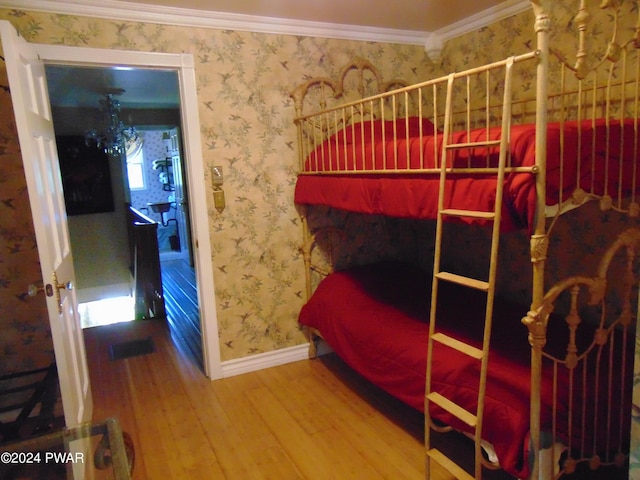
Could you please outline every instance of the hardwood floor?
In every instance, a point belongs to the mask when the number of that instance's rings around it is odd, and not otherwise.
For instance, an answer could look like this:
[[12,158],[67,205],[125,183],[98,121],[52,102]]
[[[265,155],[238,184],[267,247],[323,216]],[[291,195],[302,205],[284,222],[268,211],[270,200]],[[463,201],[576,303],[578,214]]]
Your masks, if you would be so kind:
[[203,358],[197,287],[194,268],[181,259],[161,261],[161,270],[167,320],[171,328],[171,332],[183,342],[198,365],[203,369]]
[[[164,323],[155,321],[139,321],[85,330],[94,401],[94,421],[116,416],[124,429],[132,435],[136,450],[135,479],[311,479],[423,479],[423,415],[402,404],[362,379],[332,354],[317,360],[306,360],[211,382],[172,340]],[[111,362],[109,344],[152,336],[156,349],[155,353]],[[448,434],[443,437],[457,451],[464,451],[470,443]],[[452,477],[437,469],[431,479],[447,480]]]

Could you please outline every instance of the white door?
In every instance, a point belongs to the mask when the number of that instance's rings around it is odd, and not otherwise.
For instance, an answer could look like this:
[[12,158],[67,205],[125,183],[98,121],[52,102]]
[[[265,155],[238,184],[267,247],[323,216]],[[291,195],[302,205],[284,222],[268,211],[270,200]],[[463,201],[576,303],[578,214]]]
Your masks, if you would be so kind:
[[0,21],[0,33],[7,71],[32,212],[50,323],[59,378],[66,425],[71,426],[91,420],[92,412],[92,400],[84,342],[73,284],[75,278],[57,153],[44,67],[33,47],[26,42],[7,21]]
[[171,142],[171,148],[170,155],[172,158],[174,178],[176,210],[176,216],[178,224],[178,234],[180,241],[180,252],[182,259],[193,267],[193,257],[191,254],[191,239],[189,222],[190,218],[188,210],[188,199],[186,189],[186,183],[183,175],[185,170],[182,161],[182,151],[180,139],[181,134],[178,128],[173,128],[169,130]]

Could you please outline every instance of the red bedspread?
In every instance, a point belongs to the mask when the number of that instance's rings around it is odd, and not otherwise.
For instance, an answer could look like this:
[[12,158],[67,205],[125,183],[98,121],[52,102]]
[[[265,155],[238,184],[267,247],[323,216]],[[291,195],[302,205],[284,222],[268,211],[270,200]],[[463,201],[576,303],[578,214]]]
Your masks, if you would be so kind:
[[[380,122],[374,122],[373,133],[369,122],[362,128],[348,128],[327,140],[310,155],[305,164],[305,172],[334,172],[320,175],[299,175],[295,191],[295,203],[324,205],[356,212],[413,218],[436,218],[439,179],[434,175],[405,173],[409,170],[435,168],[434,157],[440,159],[441,134],[432,135],[433,129],[428,121],[422,121],[422,138],[417,120],[413,119],[406,130],[403,119],[398,121],[397,140],[392,142],[393,130],[386,121],[383,136]],[[581,188],[600,194],[617,195],[619,185],[627,194],[640,184],[640,169],[633,169],[638,152],[638,136],[633,119],[621,122],[600,120],[548,125],[547,172],[547,205],[556,205],[560,199],[567,200],[580,180]],[[510,173],[505,180],[503,230],[522,228],[532,225],[535,212],[535,175],[528,173]],[[447,187],[449,208],[492,211],[495,203],[496,180],[490,176],[478,175],[452,178]],[[535,164],[535,125],[518,125],[511,128],[510,166],[530,166]],[[496,166],[498,158],[498,148],[460,149],[448,160],[458,166]],[[480,129],[469,132],[455,132],[451,144],[487,140],[487,130]],[[405,174],[379,173],[373,175],[353,172],[391,167],[395,170],[404,170]],[[491,128],[488,139],[500,139],[501,128]],[[339,170],[351,171],[348,175],[340,175]]]
[[[412,267],[393,263],[367,266],[334,273],[322,281],[311,299],[302,309],[299,318],[301,324],[316,328],[327,342],[344,361],[367,379],[412,407],[422,411],[424,406],[430,279],[426,274]],[[501,303],[496,304],[492,345],[498,346],[491,352],[482,437],[493,445],[504,470],[518,478],[527,478],[529,467],[525,461],[529,425],[530,375],[527,331],[520,321],[527,309],[523,307]],[[479,362],[440,344],[435,344],[432,388],[472,412],[476,411],[479,368]],[[484,310],[485,296],[478,292],[441,283],[441,300],[439,329],[479,347],[483,320],[478,317]],[[470,431],[467,426],[432,404],[432,414],[434,418],[461,431]],[[551,386],[544,384],[543,388],[542,415],[543,427],[550,424]],[[558,418],[567,417],[560,404]]]

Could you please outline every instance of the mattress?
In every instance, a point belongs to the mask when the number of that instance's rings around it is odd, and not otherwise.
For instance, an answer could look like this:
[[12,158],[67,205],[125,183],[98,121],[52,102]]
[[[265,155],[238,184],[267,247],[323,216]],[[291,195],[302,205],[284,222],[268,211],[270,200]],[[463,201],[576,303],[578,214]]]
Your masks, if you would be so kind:
[[[295,202],[299,204],[322,205],[368,214],[380,214],[403,218],[435,219],[437,214],[438,175],[415,171],[435,168],[440,157],[443,138],[428,121],[414,119],[407,125],[404,120],[398,120],[395,127],[388,122],[365,122],[347,128],[318,145],[305,161],[303,172],[298,177],[295,192]],[[632,192],[640,183],[640,169],[635,168],[638,151],[638,133],[635,119],[621,121],[598,120],[578,122],[552,123],[548,125],[546,203],[552,206],[569,199],[577,186],[598,195],[616,195],[620,190],[625,194]],[[535,174],[521,172],[506,174],[502,230],[522,229],[533,225],[536,203]],[[494,211],[496,180],[493,175],[475,174],[464,176],[448,176],[446,208]],[[535,124],[515,125],[510,131],[509,164],[514,167],[529,167],[535,165]],[[483,148],[457,149],[448,159],[448,165],[460,167],[493,167],[497,166],[499,149],[495,147]],[[483,129],[453,133],[451,144],[500,139],[501,128]],[[479,219],[467,219],[475,223]]]
[[[417,410],[424,411],[424,402],[430,286],[430,275],[412,266],[394,263],[383,263],[354,268],[329,275],[319,285],[311,299],[300,311],[299,323],[317,329],[325,340],[344,361],[360,374],[389,393]],[[529,430],[530,354],[526,328],[520,322],[527,309],[521,306],[496,301],[492,345],[497,346],[491,351],[482,438],[493,445],[504,471],[519,478],[527,478],[529,466],[526,461]],[[440,344],[435,344],[433,356],[433,389],[472,412],[476,409],[480,362]],[[480,292],[442,283],[437,329],[479,347],[482,332],[485,295]],[[431,414],[434,419],[462,431],[470,432],[469,427],[431,403]],[[552,386],[545,383],[542,387],[542,416],[543,428],[551,423]],[[555,336],[559,356],[566,347],[567,332]],[[566,405],[559,404],[557,415],[561,423],[567,420]],[[569,383],[560,378],[560,392]]]

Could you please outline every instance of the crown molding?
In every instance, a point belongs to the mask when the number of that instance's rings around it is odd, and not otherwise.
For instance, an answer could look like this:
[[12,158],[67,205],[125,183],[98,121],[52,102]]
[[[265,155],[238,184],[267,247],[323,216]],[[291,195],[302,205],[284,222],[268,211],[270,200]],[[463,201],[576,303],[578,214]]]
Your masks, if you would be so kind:
[[0,8],[10,8],[21,10],[94,17],[125,21],[132,21],[191,27],[199,27],[276,34],[295,35],[400,44],[425,45],[425,39],[435,35],[444,41],[484,27],[494,22],[526,10],[531,7],[529,0],[507,0],[499,5],[486,10],[434,32],[392,29],[296,20],[289,19],[197,10],[182,8],[143,4],[117,0],[0,0]]
[[447,26],[431,33],[427,32],[425,36],[424,47],[427,54],[431,61],[435,62],[439,61],[445,43],[449,40],[480,29],[485,27],[493,23],[523,12],[531,9],[531,4],[529,0],[507,0],[498,5],[466,18],[463,20]]
[[192,27],[200,27],[274,34],[296,35],[380,42],[422,45],[425,33],[421,31],[412,31],[295,20],[289,19],[197,10],[182,8],[142,4],[117,0],[0,0],[0,6],[22,10],[95,17],[127,21],[133,21]]
[[445,42],[449,40],[480,29],[499,21],[531,9],[531,0],[506,0],[500,4],[468,17],[462,20],[442,28],[433,33],[437,35]]

